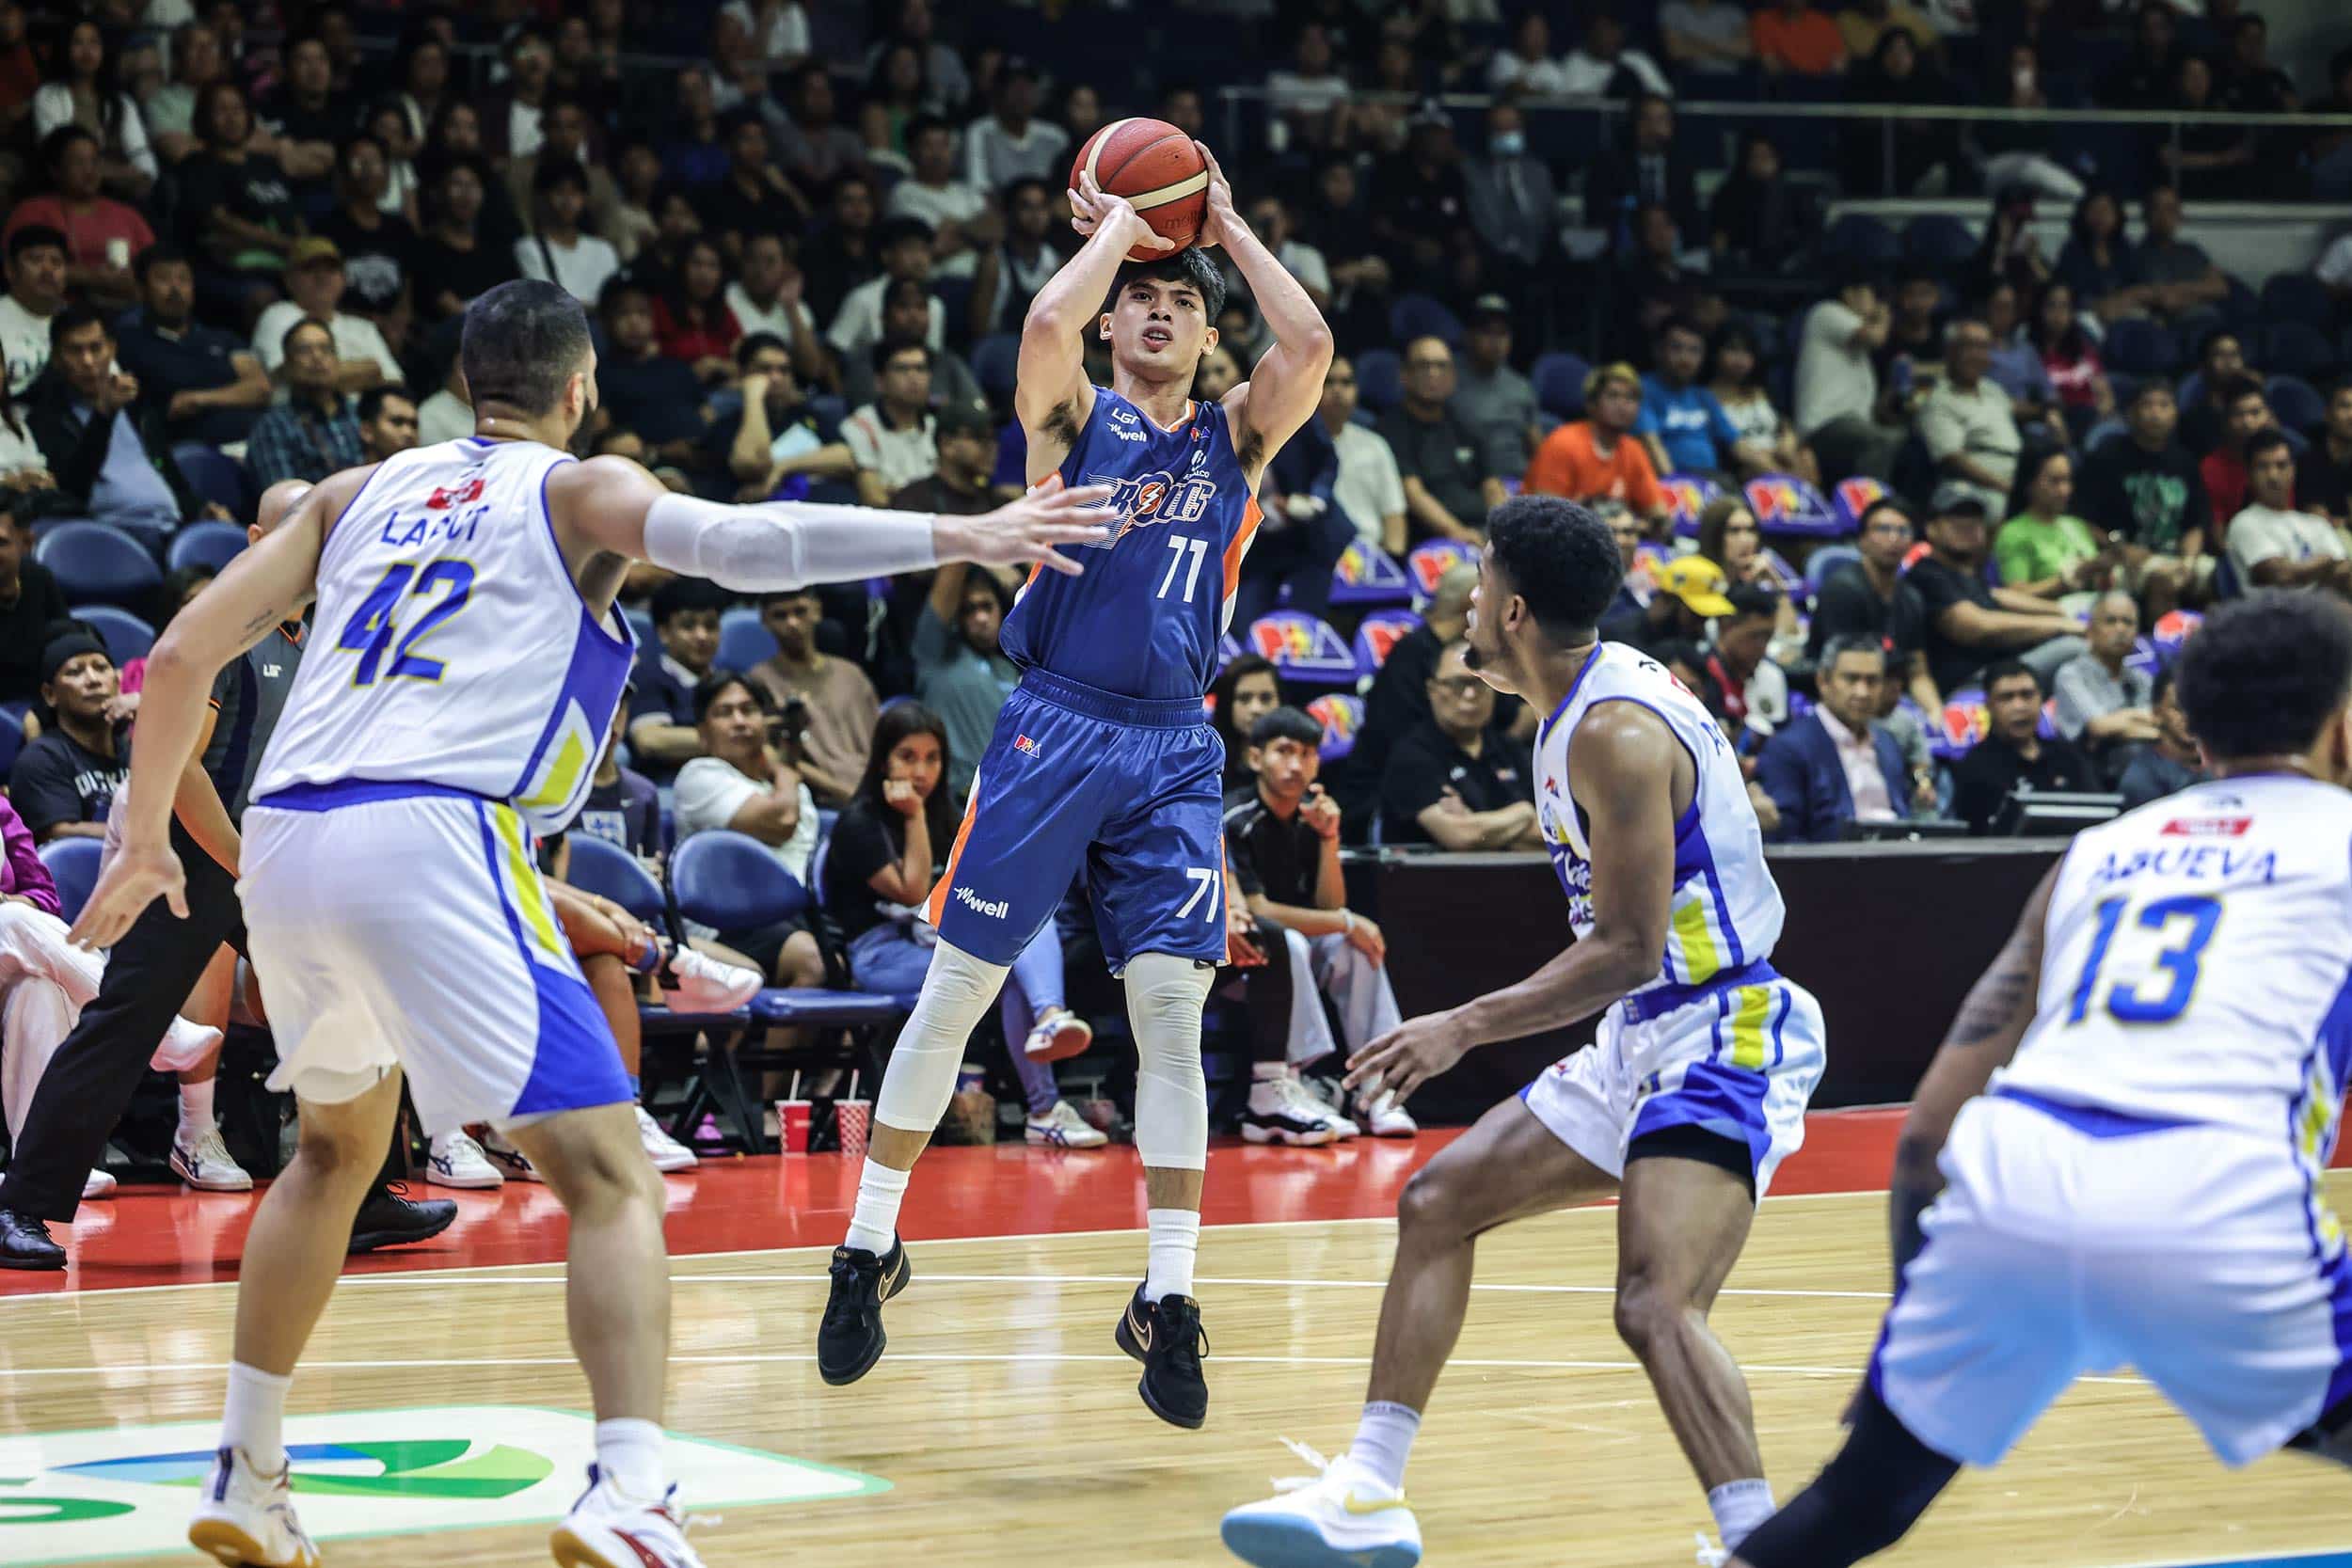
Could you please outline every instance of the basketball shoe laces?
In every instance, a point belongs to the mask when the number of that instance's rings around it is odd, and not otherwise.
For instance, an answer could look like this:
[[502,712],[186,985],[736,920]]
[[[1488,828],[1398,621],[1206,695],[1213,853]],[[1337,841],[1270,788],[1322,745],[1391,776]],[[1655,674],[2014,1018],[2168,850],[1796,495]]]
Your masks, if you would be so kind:
[[1171,1308],[1168,1303],[1179,1298],[1169,1297],[1158,1304],[1162,1324],[1168,1334],[1164,1355],[1172,1370],[1191,1379],[1201,1379],[1200,1356],[1210,1352],[1208,1337],[1196,1305]]

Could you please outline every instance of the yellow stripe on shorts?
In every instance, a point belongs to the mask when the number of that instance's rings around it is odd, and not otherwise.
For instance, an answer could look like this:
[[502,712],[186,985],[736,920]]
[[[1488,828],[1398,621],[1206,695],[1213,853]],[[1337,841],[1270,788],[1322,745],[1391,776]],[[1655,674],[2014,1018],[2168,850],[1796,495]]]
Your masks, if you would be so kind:
[[1680,957],[1681,983],[1701,984],[1722,969],[1721,954],[1708,920],[1708,903],[1704,887],[1699,887],[1697,895],[1673,912],[1672,927]]
[[1765,1069],[1767,1059],[1767,1025],[1775,999],[1769,986],[1743,986],[1736,990],[1732,1016],[1730,1062],[1733,1067],[1758,1071]]
[[491,808],[499,838],[504,849],[508,876],[524,922],[547,955],[558,958],[566,950],[544,887],[528,852],[518,816],[511,807],[501,805]]

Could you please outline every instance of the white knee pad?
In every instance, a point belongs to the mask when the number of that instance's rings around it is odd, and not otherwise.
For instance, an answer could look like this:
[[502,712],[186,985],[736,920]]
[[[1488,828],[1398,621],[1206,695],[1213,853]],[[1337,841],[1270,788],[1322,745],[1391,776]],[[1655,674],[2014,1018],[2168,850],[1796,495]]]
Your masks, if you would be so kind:
[[1138,1052],[1135,1142],[1146,1168],[1204,1169],[1209,1116],[1201,1059],[1201,1014],[1216,971],[1190,958],[1152,952],[1130,960],[1124,974],[1129,1018]]
[[893,1049],[875,1104],[876,1120],[902,1131],[928,1134],[936,1128],[948,1104],[970,1036],[996,998],[1009,969],[989,963],[942,940],[934,949],[917,1004]]

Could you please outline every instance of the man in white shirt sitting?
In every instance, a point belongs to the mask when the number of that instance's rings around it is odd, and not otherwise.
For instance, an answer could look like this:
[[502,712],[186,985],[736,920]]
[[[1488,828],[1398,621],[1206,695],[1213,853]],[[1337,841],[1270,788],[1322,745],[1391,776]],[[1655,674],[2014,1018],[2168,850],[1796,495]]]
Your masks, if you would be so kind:
[[739,278],[727,284],[724,297],[746,339],[762,334],[772,335],[787,346],[798,376],[813,384],[822,379],[824,368],[821,334],[804,297],[804,276],[788,254],[782,236],[771,230],[745,234]]
[[965,131],[965,171],[968,183],[981,192],[1000,192],[1009,182],[1021,178],[1064,179],[1071,138],[1061,127],[1035,118],[1038,104],[1038,79],[1027,61],[1013,56],[1001,63],[996,73],[993,114],[973,122]]
[[879,382],[877,401],[856,409],[843,423],[841,434],[857,466],[856,481],[861,505],[884,507],[891,493],[931,475],[937,468],[936,419],[929,407],[931,374],[931,351],[920,341],[895,339],[873,349],[873,360]]
[[2352,598],[2352,552],[2344,531],[2317,515],[2294,510],[2295,458],[2292,447],[2284,434],[2272,427],[2250,437],[2245,446],[2251,502],[2233,518],[2225,533],[2229,562],[2235,572],[2241,592],[2268,587],[2318,587]]
[[585,305],[595,305],[605,284],[621,270],[617,250],[604,239],[582,231],[581,224],[591,194],[586,171],[579,163],[543,162],[532,179],[536,232],[517,239],[514,246],[517,267],[524,277],[558,284]]
[[992,210],[983,187],[956,177],[954,130],[945,119],[928,115],[915,118],[907,127],[906,138],[913,167],[911,175],[894,186],[885,211],[892,216],[921,218],[933,231],[932,249],[934,261],[943,263],[969,252],[977,240],[971,226]]
[[397,357],[374,324],[364,317],[339,312],[346,282],[341,252],[332,240],[313,236],[295,241],[288,255],[284,277],[290,298],[269,306],[257,320],[252,341],[253,350],[280,388],[280,402],[284,398],[285,334],[295,323],[307,317],[329,327],[340,364],[337,389],[348,395],[402,379]]
[[[878,227],[875,248],[883,270],[881,276],[869,278],[846,293],[828,335],[829,343],[845,359],[868,352],[883,336],[883,300],[891,281],[908,279],[927,283],[930,272],[932,233],[930,226],[920,218],[892,217]],[[934,298],[930,309],[930,325],[924,340],[934,352],[946,348],[946,308]]]
[[1406,508],[1400,471],[1391,448],[1376,431],[1353,421],[1359,399],[1357,374],[1350,359],[1336,356],[1326,373],[1318,418],[1336,449],[1338,469],[1332,496],[1364,545],[1400,557],[1406,548]]

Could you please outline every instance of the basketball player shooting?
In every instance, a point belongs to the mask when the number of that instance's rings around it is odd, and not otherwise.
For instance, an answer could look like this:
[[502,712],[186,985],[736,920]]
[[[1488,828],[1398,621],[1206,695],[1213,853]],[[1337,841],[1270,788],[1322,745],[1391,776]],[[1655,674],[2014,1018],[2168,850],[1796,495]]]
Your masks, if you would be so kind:
[[1348,1085],[1405,1096],[1475,1048],[1602,1014],[1596,1040],[1493,1109],[1412,1178],[1399,1202],[1399,1231],[1360,1427],[1348,1453],[1281,1497],[1230,1512],[1222,1528],[1228,1548],[1260,1568],[1406,1568],[1421,1559],[1421,1530],[1401,1492],[1407,1452],[1466,1315],[1477,1236],[1513,1220],[1618,1194],[1615,1325],[1648,1374],[1669,1425],[1703,1485],[1725,1545],[1734,1546],[1772,1512],[1742,1376],[1707,1322],[1777,1164],[1803,1141],[1804,1106],[1825,1063],[1819,1005],[1769,963],[1785,918],[1738,762],[1709,713],[1659,664],[1633,648],[1599,641],[1594,628],[1621,584],[1621,562],[1608,526],[1586,507],[1550,497],[1521,496],[1494,508],[1468,627],[1469,662],[1486,682],[1549,713],[1534,750],[1540,830],[1567,897],[1575,942],[1529,979],[1445,1012],[1409,1021],[1352,1057]]
[[612,603],[634,560],[752,592],[916,570],[951,559],[1080,570],[1055,548],[1104,537],[1083,505],[1107,498],[1105,488],[1026,498],[978,519],[796,504],[728,507],[675,495],[638,464],[610,455],[576,462],[565,451],[596,403],[596,355],[580,306],[560,287],[523,280],[493,288],[468,308],[460,352],[477,432],[328,477],[171,623],[151,655],[120,852],[103,875],[72,934],[92,946],[111,946],[156,897],[186,919],[185,874],[168,838],[176,785],[194,752],[215,672],[316,599],[319,643],[303,660],[253,784],[238,858],[252,958],[268,999],[279,1065],[271,1081],[298,1099],[300,1146],[256,1212],[242,1260],[224,1430],[189,1539],[224,1564],[310,1568],[319,1560],[292,1506],[282,1418],[293,1369],[336,1283],[355,1213],[384,1157],[405,1074],[428,1134],[484,1120],[501,1128],[542,1173],[570,1217],[566,1317],[598,1418],[589,1484],[549,1540],[564,1568],[700,1568],[668,1486],[660,1433],[670,1320],[661,1185],[637,1137],[633,1097],[612,1034],[555,924],[526,835],[563,828],[579,810],[630,665],[635,641]]
[[[1208,1409],[1193,1278],[1208,1127],[1200,1052],[1201,1008],[1228,942],[1219,820],[1222,748],[1201,707],[1259,512],[1254,494],[1265,464],[1317,407],[1333,339],[1310,297],[1240,218],[1216,162],[1200,148],[1208,191],[1198,247],[1180,248],[1086,171],[1069,198],[1084,245],[1036,296],[1024,326],[1015,402],[1033,486],[1113,485],[1114,536],[1086,550],[1083,580],[1033,573],[1004,622],[1000,646],[1025,671],[977,768],[966,816],[928,910],[940,933],[919,1002],[888,1064],[851,1223],[834,1259],[817,1355],[827,1383],[862,1378],[884,1352],[881,1307],[910,1277],[896,1222],[911,1171],[947,1105],[969,1034],[1083,863],[1108,967],[1123,976],[1136,1052],[1136,1141],[1145,1170],[1149,1232],[1146,1276],[1118,1321],[1116,1342],[1144,1366],[1138,1391],[1152,1413],[1178,1426],[1200,1428]],[[1276,342],[1220,404],[1197,404],[1187,394],[1223,301],[1223,280],[1202,248],[1224,245],[1253,293]],[[1091,386],[1083,367],[1087,333],[1111,344],[1112,386]]]

